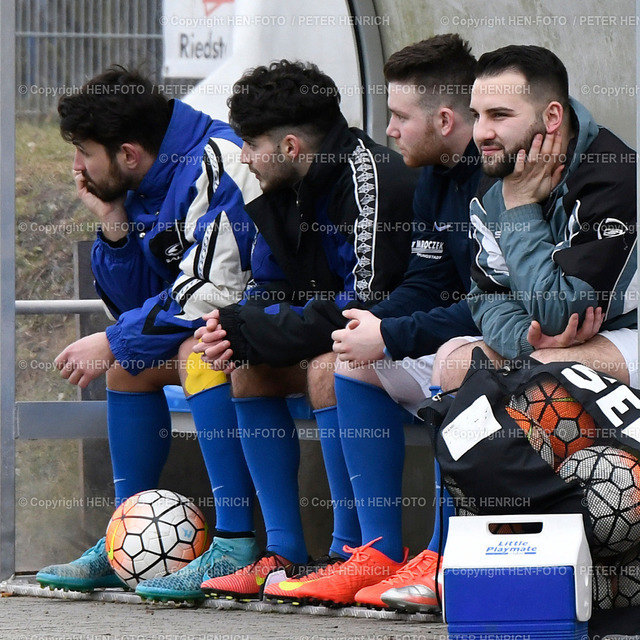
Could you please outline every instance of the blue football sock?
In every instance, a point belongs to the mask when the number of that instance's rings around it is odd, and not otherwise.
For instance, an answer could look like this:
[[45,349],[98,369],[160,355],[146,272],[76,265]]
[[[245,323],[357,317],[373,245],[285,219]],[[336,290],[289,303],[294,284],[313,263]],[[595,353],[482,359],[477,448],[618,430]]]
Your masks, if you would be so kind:
[[261,507],[267,535],[267,549],[295,563],[305,563],[308,558],[302,528],[298,490],[298,470],[300,459],[300,452],[296,428],[284,398],[253,397],[249,398],[234,398],[241,443]]
[[107,412],[108,434],[114,481],[116,505],[120,504],[129,497],[141,491],[158,487],[160,474],[169,454],[171,442],[171,419],[164,391],[141,393],[122,392],[107,389]]
[[402,409],[381,388],[336,374],[335,381],[340,434],[344,455],[353,489],[362,535],[362,542],[365,543],[382,536],[373,546],[395,561],[401,561],[403,557],[401,508],[402,500],[402,475],[405,451]]
[[344,458],[339,432],[337,407],[333,406],[314,411],[319,432],[319,436],[326,470],[330,488],[333,511],[333,534],[330,553],[346,558],[350,555],[343,551],[344,544],[354,547],[362,546],[362,541],[358,516],[355,506],[353,490]]
[[245,460],[238,432],[236,412],[230,396],[229,384],[221,384],[188,397],[187,401],[192,413],[198,435],[199,443],[212,488],[216,515],[216,532],[247,533],[253,531],[253,505],[254,487]]
[[441,475],[440,466],[436,459],[434,460],[435,498],[436,507],[434,517],[434,527],[432,537],[427,547],[429,550],[442,553],[446,542],[448,530],[449,517],[455,515],[454,503],[452,497],[442,482]]
[[[445,545],[448,531],[449,517],[455,515],[455,509],[452,497],[442,482],[440,466],[436,458],[434,456],[434,492],[435,500],[434,527],[431,539],[427,547],[429,550],[442,553]],[[442,392],[441,386],[436,385],[430,385],[431,398]]]

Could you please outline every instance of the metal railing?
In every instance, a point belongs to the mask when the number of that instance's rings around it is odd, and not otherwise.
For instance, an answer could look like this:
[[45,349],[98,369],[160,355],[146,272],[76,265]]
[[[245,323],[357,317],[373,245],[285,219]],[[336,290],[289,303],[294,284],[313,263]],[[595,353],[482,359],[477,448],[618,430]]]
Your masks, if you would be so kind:
[[15,311],[17,315],[52,314],[68,314],[95,313],[104,312],[108,317],[109,314],[105,305],[100,299],[90,299],[88,300],[16,300],[15,305]]

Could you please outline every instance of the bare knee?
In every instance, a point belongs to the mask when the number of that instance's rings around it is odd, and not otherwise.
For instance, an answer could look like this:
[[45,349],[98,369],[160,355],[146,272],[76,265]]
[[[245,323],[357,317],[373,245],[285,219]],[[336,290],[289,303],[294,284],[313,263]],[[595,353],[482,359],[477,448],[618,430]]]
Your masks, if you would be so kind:
[[107,388],[114,391],[133,392],[142,393],[160,391],[167,385],[180,384],[180,380],[177,368],[174,361],[169,361],[167,365],[161,368],[149,368],[134,376],[117,363],[109,369],[106,376]]
[[182,364],[188,359],[193,352],[193,347],[198,341],[192,337],[187,339],[180,345],[178,353],[178,359]]
[[374,366],[367,365],[360,367],[355,367],[351,366],[347,363],[340,361],[336,361],[336,373],[342,376],[363,382],[382,388],[382,384]]
[[247,366],[234,370],[231,376],[232,389],[234,397],[242,398],[253,397],[283,397],[290,394],[306,392],[306,371],[299,366],[277,368],[262,364]]
[[178,352],[177,361],[179,373],[180,384],[185,387],[187,376],[187,362],[189,358],[193,353],[193,347],[198,341],[194,338],[189,338],[180,345]]
[[106,380],[107,388],[111,390],[122,391],[129,391],[135,378],[117,363],[107,371]]
[[265,376],[260,367],[247,366],[234,370],[231,375],[231,380],[233,395],[235,397],[251,397],[272,394],[265,394],[258,392],[265,384],[263,380]]
[[313,409],[320,409],[335,405],[337,401],[335,396],[334,373],[379,387],[382,385],[373,367],[369,366],[357,367],[352,367],[347,363],[337,360],[334,353],[327,353],[313,360],[310,365],[308,376],[308,395]]
[[458,388],[468,369],[471,351],[470,345],[475,343],[470,343],[465,339],[455,338],[443,344],[436,353],[434,360],[432,378],[432,385],[438,386],[444,390],[450,390]]
[[482,341],[476,341],[470,342],[465,339],[457,338],[444,344],[436,354],[434,363],[433,384],[438,385],[445,391],[451,391],[460,387],[469,369],[472,359],[473,350],[477,347],[481,348],[497,367],[501,366],[503,361],[500,355],[494,351]]

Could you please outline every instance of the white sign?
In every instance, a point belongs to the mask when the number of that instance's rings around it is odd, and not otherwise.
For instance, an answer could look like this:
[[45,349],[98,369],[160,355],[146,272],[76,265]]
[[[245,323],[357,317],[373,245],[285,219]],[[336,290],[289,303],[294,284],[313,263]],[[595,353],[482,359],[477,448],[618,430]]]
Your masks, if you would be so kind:
[[205,78],[214,71],[223,63],[232,57],[232,48],[234,17],[234,0],[163,0],[163,13],[160,18],[163,29],[164,55],[163,74],[165,78]]
[[234,15],[228,19],[233,23],[233,56],[199,83],[185,99],[188,104],[224,121],[228,116],[227,99],[232,93],[233,85],[247,69],[283,58],[314,62],[334,80],[341,95],[341,109],[351,126],[362,126],[362,98],[374,90],[381,100],[385,100],[385,85],[362,86],[353,23],[347,0],[236,0],[233,4],[221,6],[217,11],[234,6]]

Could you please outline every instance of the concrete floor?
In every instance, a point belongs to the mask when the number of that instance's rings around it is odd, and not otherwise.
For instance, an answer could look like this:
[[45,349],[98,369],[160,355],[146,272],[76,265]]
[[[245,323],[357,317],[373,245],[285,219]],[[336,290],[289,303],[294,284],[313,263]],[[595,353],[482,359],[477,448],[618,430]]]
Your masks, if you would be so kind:
[[[236,603],[207,601],[205,605],[199,608],[159,604],[142,603],[137,596],[114,591],[89,595],[40,589],[31,581],[19,580],[0,584],[0,640],[264,640],[447,640],[446,626],[436,616],[408,616],[357,609],[331,610],[320,607],[307,608],[279,607],[276,614],[273,606],[260,603],[241,605]],[[368,615],[387,616],[380,619],[361,617]],[[313,614],[302,612],[313,610]]]
[[233,610],[171,608],[163,606],[64,600],[50,600],[20,596],[0,598],[0,638],[10,640],[173,640],[344,640],[447,640],[445,625],[350,618],[327,617],[298,614],[287,615]]
[[[41,589],[30,575],[0,583],[0,640],[273,640],[448,640],[447,628],[438,616],[398,614],[386,611],[373,611],[363,608],[329,609],[322,607],[275,606],[260,602],[247,604],[225,601],[208,600],[200,607],[145,603],[132,593],[113,590],[84,594]],[[640,640],[640,636],[604,635],[592,635],[592,640]]]
[[445,625],[350,618],[321,617],[302,614],[287,615],[203,608],[199,609],[181,609],[153,606],[133,606],[117,603],[50,600],[20,596],[13,596],[0,599],[0,638],[9,640],[108,640],[261,640],[265,638],[283,640],[402,640],[447,640]]

